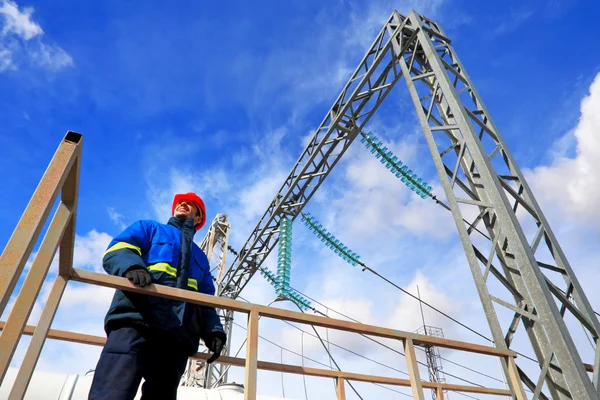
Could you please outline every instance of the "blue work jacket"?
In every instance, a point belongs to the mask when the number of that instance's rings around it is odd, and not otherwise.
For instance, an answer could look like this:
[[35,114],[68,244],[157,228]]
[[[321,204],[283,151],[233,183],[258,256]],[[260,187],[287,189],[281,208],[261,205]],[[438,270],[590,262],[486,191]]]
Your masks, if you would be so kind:
[[[193,230],[182,230],[184,221],[172,217],[167,225],[149,220],[137,221],[112,240],[103,257],[103,266],[107,273],[123,277],[128,270],[141,267],[146,268],[152,276],[153,283],[176,287],[180,262],[184,257],[189,260],[187,290],[213,295],[215,291],[207,256],[194,242],[183,252],[191,250],[192,254],[182,254],[180,245],[182,233],[186,232],[193,236]],[[142,294],[116,290],[110,307],[105,319],[105,329],[107,333],[122,326],[139,326],[159,332],[168,340],[172,340],[173,344],[192,355],[197,351],[200,338],[207,342],[212,334],[219,334],[224,341],[226,339],[220,319],[214,308]]]

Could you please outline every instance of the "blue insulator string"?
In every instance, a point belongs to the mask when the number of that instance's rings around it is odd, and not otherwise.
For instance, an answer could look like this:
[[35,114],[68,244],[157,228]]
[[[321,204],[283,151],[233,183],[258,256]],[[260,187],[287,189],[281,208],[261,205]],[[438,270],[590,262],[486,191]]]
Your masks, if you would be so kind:
[[370,132],[368,133],[361,132],[361,141],[381,163],[412,190],[416,192],[421,198],[432,197],[432,187],[426,183],[423,179],[419,178],[415,173],[405,165],[385,146],[383,146],[383,142]]
[[[288,284],[285,293],[280,296],[284,297],[298,305],[301,309],[305,311],[309,310],[316,310],[312,307],[312,303],[304,297],[299,294],[293,289]],[[271,272],[268,268],[260,267],[259,272],[268,283],[275,288],[279,295],[279,281],[277,276]]]
[[292,220],[285,216],[281,218],[279,226],[279,242],[277,268],[277,275],[273,274],[269,269],[262,267],[259,268],[259,272],[265,279],[269,283],[274,287],[279,297],[288,299],[293,302],[304,311],[314,310],[310,301],[299,294],[294,290],[290,288],[291,268],[292,229]]
[[[432,194],[432,187],[426,183],[423,179],[419,178],[414,172],[405,165],[390,151],[388,151],[387,147],[383,146],[383,142],[370,132],[368,133],[361,132],[361,141],[381,163],[412,190],[416,192],[423,199],[429,197],[446,210],[451,211],[450,207],[442,201],[438,199],[436,195]],[[464,222],[483,236],[491,240],[486,234],[463,218]]]
[[285,296],[289,293],[289,288],[291,268],[291,250],[292,228],[292,222],[288,217],[284,216],[280,219],[279,230],[279,244],[278,253],[277,276],[277,293],[281,296]]
[[361,265],[360,256],[350,250],[330,233],[313,217],[308,213],[306,214],[302,213],[302,221],[314,234],[318,236],[325,245],[331,249],[348,263],[354,266]]

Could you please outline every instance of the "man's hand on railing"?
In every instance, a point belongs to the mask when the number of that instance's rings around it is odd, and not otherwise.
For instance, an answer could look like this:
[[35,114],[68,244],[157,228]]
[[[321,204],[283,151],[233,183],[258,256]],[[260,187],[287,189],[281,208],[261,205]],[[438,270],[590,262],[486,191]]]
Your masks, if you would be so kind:
[[152,282],[152,278],[145,268],[140,266],[137,266],[130,270],[125,273],[125,277],[132,283],[137,286],[144,287],[150,285]]
[[219,358],[223,349],[225,343],[221,335],[224,335],[221,333],[213,333],[206,344],[208,349],[214,353],[206,362],[209,364],[213,362]]

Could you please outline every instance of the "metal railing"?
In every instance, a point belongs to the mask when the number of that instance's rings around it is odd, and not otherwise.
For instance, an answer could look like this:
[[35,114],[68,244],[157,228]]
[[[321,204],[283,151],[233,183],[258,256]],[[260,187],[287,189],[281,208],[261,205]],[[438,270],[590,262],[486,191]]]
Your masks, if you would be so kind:
[[[526,399],[514,359],[517,355],[513,351],[374,326],[295,312],[153,284],[146,288],[136,287],[124,278],[73,268],[73,254],[82,135],[69,131],[65,136],[0,258],[0,315],[3,312],[59,193],[62,197],[6,322],[0,322],[0,385],[3,380],[22,334],[33,336],[10,393],[9,400],[23,399],[46,338],[100,346],[106,342],[103,337],[49,329],[67,284],[69,280],[166,298],[248,314],[246,358],[220,357],[218,362],[245,368],[245,400],[255,400],[257,389],[257,369],[330,378],[336,379],[337,400],[345,400],[345,381],[357,381],[411,387],[414,399],[424,400],[424,389],[435,390],[439,399],[443,399],[445,391],[511,396],[519,400]],[[410,379],[403,379],[258,361],[258,334],[260,317],[264,317],[402,341]],[[427,345],[498,357],[506,363],[509,373],[508,380],[511,390],[421,381],[414,345]],[[59,271],[37,326],[26,326],[27,321],[59,245],[60,246]],[[198,353],[193,358],[206,360],[210,354]]]

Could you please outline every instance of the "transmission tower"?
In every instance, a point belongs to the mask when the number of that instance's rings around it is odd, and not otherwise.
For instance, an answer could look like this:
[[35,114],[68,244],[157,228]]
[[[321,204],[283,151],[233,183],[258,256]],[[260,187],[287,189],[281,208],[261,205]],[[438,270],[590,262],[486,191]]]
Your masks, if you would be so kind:
[[[429,381],[432,382],[445,383],[446,381],[443,374],[443,369],[440,352],[437,346],[427,345],[419,345],[418,346],[423,348],[426,356],[426,361],[428,369]],[[426,335],[440,338],[444,338],[443,332],[442,328],[424,325],[415,331],[418,334]],[[437,400],[437,391],[433,390],[431,392],[433,400]]]
[[[600,324],[576,276],[513,157],[440,25],[412,11],[407,17],[394,11],[320,125],[280,189],[228,270],[219,286],[219,295],[236,298],[278,242],[278,225],[282,217],[296,218],[401,77],[405,80],[412,98],[459,234],[495,344],[503,350],[528,343],[539,364],[539,368],[528,368],[523,356],[517,359],[521,378],[537,399],[598,399],[600,352],[599,340]],[[570,327],[564,321],[567,314],[580,323],[596,344],[591,369],[593,377],[588,376],[582,357],[590,354],[577,347]],[[509,323],[501,324],[498,314],[511,315]]]
[[[217,214],[213,220],[206,235],[201,242],[200,247],[206,254],[209,262],[215,261],[214,266],[211,270],[211,274],[216,277],[216,283],[217,289],[225,274],[226,266],[226,259],[230,229],[227,215],[221,214]],[[203,361],[193,360],[190,359],[182,378],[182,386],[203,387],[208,388],[213,387],[227,380],[227,369],[221,364],[207,364]],[[228,310],[217,310],[222,321],[225,332],[230,333],[233,319],[233,312]],[[230,346],[230,340],[228,340],[221,354],[225,356],[229,356]]]
[[[419,344],[418,346],[422,347],[425,353],[429,377],[429,381],[432,382],[445,383],[445,379],[443,375],[443,370],[439,348],[436,346]],[[443,332],[442,328],[430,326],[426,325],[420,294],[419,288],[417,285],[417,291],[422,319],[423,325],[415,333],[441,338],[444,338]],[[438,397],[436,389],[431,391],[433,400],[437,400]]]

